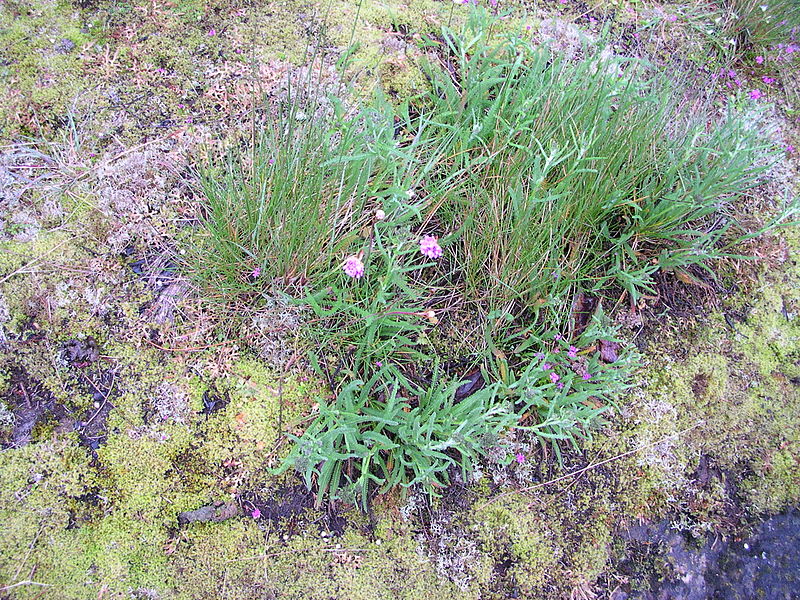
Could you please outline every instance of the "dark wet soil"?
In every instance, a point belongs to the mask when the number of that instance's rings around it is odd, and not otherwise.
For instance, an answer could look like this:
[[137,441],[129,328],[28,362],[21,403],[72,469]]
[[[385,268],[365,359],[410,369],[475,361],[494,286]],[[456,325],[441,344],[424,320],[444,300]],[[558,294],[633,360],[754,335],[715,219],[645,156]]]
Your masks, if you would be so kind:
[[34,430],[38,424],[53,419],[59,423],[64,423],[70,420],[69,412],[61,405],[57,403],[52,395],[42,383],[32,378],[22,368],[14,367],[10,371],[11,379],[9,387],[3,398],[4,403],[12,410],[14,417],[14,425],[9,434],[0,440],[1,447],[21,447],[31,442],[34,437]]
[[[800,598],[800,510],[795,507],[783,513],[767,519],[756,526],[750,536],[744,539],[724,539],[712,536],[700,548],[689,542],[684,535],[671,529],[670,521],[632,527],[623,536],[627,543],[627,554],[618,566],[619,572],[629,577],[629,583],[614,590],[610,595],[611,600],[784,600]],[[649,576],[641,577],[645,568],[650,570]]]
[[94,451],[105,442],[107,436],[106,419],[114,406],[113,401],[117,393],[115,389],[115,375],[114,370],[102,367],[99,363],[90,364],[100,356],[95,343],[85,345],[81,342],[74,340],[65,344],[61,351],[63,357],[69,364],[75,379],[76,389],[92,397],[92,402],[86,409],[77,409],[73,406],[59,402],[42,382],[32,376],[21,366],[14,364],[9,366],[10,384],[1,399],[13,414],[13,427],[5,433],[0,433],[0,448],[24,446],[38,439],[40,431],[53,431],[61,433],[77,431],[82,444]]

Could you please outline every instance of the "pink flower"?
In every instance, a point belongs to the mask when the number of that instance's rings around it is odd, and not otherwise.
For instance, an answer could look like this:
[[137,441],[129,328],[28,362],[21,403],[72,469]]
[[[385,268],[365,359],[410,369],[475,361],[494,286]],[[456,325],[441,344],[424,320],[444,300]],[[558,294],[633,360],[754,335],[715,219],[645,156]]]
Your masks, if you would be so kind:
[[591,374],[587,372],[582,375],[582,379],[586,381],[590,380],[592,377],[592,375]]
[[553,367],[548,363],[543,363],[541,367],[542,369],[546,371],[551,369]]
[[254,278],[258,278],[261,274],[261,270],[259,266],[255,267],[251,273],[251,276]]
[[553,372],[551,372],[550,375],[550,379],[552,383],[556,383],[559,381],[560,377],[557,373]]
[[560,334],[554,334],[553,339],[557,341],[558,341],[562,339],[562,335]]
[[753,89],[749,94],[749,98],[753,100],[758,100],[764,96],[764,94],[758,89]]
[[525,455],[522,453],[517,453],[515,457],[516,462],[520,464],[522,464],[525,460]]
[[381,368],[383,365],[382,361],[376,361],[375,365],[377,366],[375,367]]
[[786,152],[790,154],[793,154],[795,150],[795,148],[793,145],[789,144],[785,147]]
[[254,508],[252,512],[251,511],[251,515],[253,519],[257,519],[260,518],[261,514],[260,510],[258,508]]
[[561,390],[564,388],[564,384],[563,382],[559,382],[556,384],[558,389]]
[[667,21],[672,22],[676,22],[678,17],[676,15],[672,14],[666,17]]
[[770,85],[774,83],[775,83],[776,80],[774,78],[766,76],[763,76],[762,79],[765,84]]
[[216,34],[216,30],[213,28],[211,28],[208,32],[208,34],[207,34],[209,37],[217,35]]
[[570,345],[568,352],[568,356],[573,359],[577,357],[578,348],[573,345]]
[[760,56],[756,56],[755,60],[757,64],[763,64],[764,62],[764,57],[759,55]]
[[364,265],[360,258],[356,256],[351,256],[346,259],[343,268],[344,272],[349,276],[353,278],[358,279],[364,275],[365,271]]
[[425,256],[432,259],[436,259],[441,257],[443,253],[442,249],[439,245],[435,236],[425,236],[420,241],[420,252]]

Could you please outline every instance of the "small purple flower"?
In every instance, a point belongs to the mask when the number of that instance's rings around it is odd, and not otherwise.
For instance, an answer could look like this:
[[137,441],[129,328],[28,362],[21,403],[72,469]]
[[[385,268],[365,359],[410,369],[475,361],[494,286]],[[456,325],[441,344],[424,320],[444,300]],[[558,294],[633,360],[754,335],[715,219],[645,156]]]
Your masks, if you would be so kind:
[[774,78],[767,76],[763,76],[762,79],[763,82],[768,85],[774,84],[776,80]]
[[542,360],[545,358],[545,354],[542,352],[538,352],[534,355],[538,360]]
[[259,277],[261,274],[261,268],[258,266],[252,270],[251,275],[254,279]]
[[577,357],[578,348],[573,345],[570,345],[567,355],[571,358],[573,359]]
[[552,367],[553,366],[548,363],[543,363],[541,366],[542,370],[546,371],[551,369]]
[[343,268],[344,272],[349,276],[355,279],[361,278],[365,272],[364,264],[358,256],[351,256],[346,259]]
[[666,17],[667,21],[672,22],[676,22],[678,18],[676,15],[672,14],[671,14]]
[[443,253],[442,249],[439,245],[435,236],[425,236],[420,241],[420,252],[425,256],[432,259],[436,259],[441,257]]
[[755,59],[756,63],[759,64],[759,65],[764,63],[764,57],[759,55],[760,56],[756,56]]
[[563,382],[559,382],[556,384],[558,389],[561,390],[564,388],[564,384]]
[[270,158],[268,161],[269,166],[270,165],[274,165],[275,164],[275,160],[274,158]]
[[516,462],[520,464],[524,463],[525,459],[525,455],[522,453],[517,453],[515,457]]
[[757,100],[761,99],[764,95],[759,89],[753,89],[749,94],[749,98],[753,100]]
[[213,28],[212,28],[208,31],[207,35],[210,37],[215,36],[216,34],[216,30]]
[[261,512],[257,507],[252,510],[251,515],[253,519],[257,519],[260,518],[261,514]]
[[582,379],[586,381],[590,380],[592,377],[593,376],[589,373],[587,372],[582,375]]
[[383,364],[382,361],[376,361],[375,365],[379,368],[382,368]]
[[562,335],[557,333],[558,334],[554,334],[553,339],[556,341],[558,341],[562,339]]
[[795,148],[793,145],[789,144],[785,147],[786,152],[790,154],[793,154],[795,150]]
[[560,377],[557,373],[553,372],[551,372],[549,377],[552,383],[556,383],[559,381]]

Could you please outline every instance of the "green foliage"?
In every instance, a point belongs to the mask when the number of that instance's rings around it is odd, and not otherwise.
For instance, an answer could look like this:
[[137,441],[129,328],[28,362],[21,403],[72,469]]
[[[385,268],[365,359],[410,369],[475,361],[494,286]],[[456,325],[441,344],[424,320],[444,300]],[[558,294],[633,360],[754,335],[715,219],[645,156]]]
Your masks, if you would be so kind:
[[433,89],[421,99],[423,114],[409,126],[424,125],[427,135],[447,148],[440,152],[448,158],[436,173],[441,178],[425,188],[446,230],[459,232],[458,259],[470,296],[491,310],[515,303],[546,303],[552,315],[563,319],[577,290],[600,292],[619,285],[635,298],[652,290],[654,272],[702,265],[727,254],[734,222],[727,208],[740,194],[754,185],[768,160],[769,150],[730,113],[709,130],[710,108],[685,104],[679,86],[649,72],[641,62],[608,56],[603,48],[585,50],[585,58],[577,62],[514,36],[492,36],[480,11],[475,12],[464,34],[444,30],[445,50],[454,64],[452,72],[430,69]]
[[800,26],[800,3],[795,0],[771,0],[767,1],[753,0],[724,0],[723,5],[725,9],[722,26],[726,37],[735,41],[732,45],[739,49],[754,49],[780,44],[785,44],[798,39],[797,33]]
[[[600,310],[587,328],[572,323],[574,298],[582,294],[597,297],[624,289],[634,302],[652,291],[656,272],[709,267],[715,258],[731,256],[735,242],[752,235],[739,229],[729,209],[757,180],[773,159],[773,150],[731,113],[720,120],[707,106],[686,103],[676,84],[652,73],[646,64],[586,48],[578,61],[493,29],[497,18],[476,7],[461,34],[444,27],[439,50],[453,68],[429,68],[430,90],[395,109],[378,97],[372,105],[347,112],[336,99],[331,113],[315,100],[278,107],[276,118],[254,135],[252,153],[234,151],[202,172],[206,236],[196,251],[197,275],[225,297],[287,291],[313,315],[309,332],[319,350],[310,353],[312,364],[327,378],[334,395],[298,442],[282,469],[294,464],[321,498],[350,489],[365,503],[371,489],[419,484],[434,494],[454,465],[466,472],[491,436],[516,423],[555,445],[590,437],[592,428],[630,379],[634,357],[617,354],[618,345]],[[464,398],[455,395],[460,377],[440,368],[425,328],[438,324],[437,311],[465,309],[480,316],[469,363],[483,367],[482,390]],[[438,235],[447,250],[445,258],[431,263],[420,255],[421,236]],[[342,272],[349,259],[363,266],[363,275]],[[569,344],[559,332],[572,331]]]
[[408,387],[400,380],[387,377],[387,370],[377,372],[369,382],[354,381],[345,386],[330,405],[320,404],[319,415],[299,440],[282,468],[293,466],[302,473],[309,488],[316,482],[318,505],[327,493],[334,497],[340,491],[354,493],[364,506],[371,483],[384,491],[396,486],[408,487],[417,484],[433,494],[449,482],[448,468],[458,466],[465,478],[477,458],[485,452],[500,433],[516,422],[517,417],[509,407],[495,400],[499,384],[492,385],[459,401],[454,396],[459,383],[446,385],[435,380],[423,390]]
[[[567,342],[560,334],[550,331],[540,335],[530,328],[508,334],[501,341],[507,352],[498,351],[496,343],[492,343],[493,351],[488,379],[502,382],[502,396],[515,404],[517,414],[523,417],[518,429],[531,431],[544,440],[551,441],[557,460],[561,460],[560,442],[567,442],[578,450],[578,440],[592,439],[592,431],[600,422],[601,416],[616,406],[616,397],[630,386],[633,373],[638,364],[638,355],[617,337],[617,328],[611,327],[600,306],[586,328],[571,342]],[[603,348],[607,354],[603,361]]]
[[225,294],[238,294],[253,288],[248,274],[258,266],[264,280],[279,279],[283,287],[306,284],[310,273],[316,274],[329,267],[338,255],[354,242],[367,214],[368,199],[387,181],[392,181],[402,173],[401,166],[406,160],[392,142],[391,116],[376,109],[366,109],[356,115],[347,115],[338,103],[334,115],[312,118],[296,106],[259,131],[252,154],[231,152],[224,161],[208,167],[201,172],[206,211],[205,223],[209,236],[200,249],[199,276]]
[[[350,349],[348,354],[335,356],[333,362],[339,375],[351,379],[367,378],[384,363],[392,372],[392,377],[404,379],[402,370],[415,364],[428,364],[432,361],[425,327],[436,323],[436,316],[425,308],[432,290],[427,287],[429,281],[442,276],[434,261],[421,256],[418,237],[411,232],[412,224],[419,220],[419,206],[410,201],[402,190],[384,202],[389,212],[369,226],[370,232],[358,254],[364,263],[365,275],[357,279],[347,276],[338,265],[330,272],[322,276],[330,285],[299,300],[313,311],[315,325],[309,332],[323,349],[338,348]],[[331,381],[329,360],[312,352],[312,359],[325,370]]]

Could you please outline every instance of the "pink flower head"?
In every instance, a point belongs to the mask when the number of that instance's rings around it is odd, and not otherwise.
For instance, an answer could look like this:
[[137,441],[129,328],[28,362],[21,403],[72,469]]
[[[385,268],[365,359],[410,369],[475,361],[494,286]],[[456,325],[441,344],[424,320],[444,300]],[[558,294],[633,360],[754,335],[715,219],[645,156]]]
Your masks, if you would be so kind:
[[515,457],[516,462],[520,464],[522,464],[525,460],[525,455],[522,453],[517,453]]
[[349,276],[355,279],[361,278],[365,272],[364,264],[358,256],[351,256],[346,259],[343,268],[344,272]]
[[559,381],[560,377],[557,373],[553,372],[551,372],[550,375],[550,379],[552,383],[556,383]]
[[562,339],[562,335],[557,333],[558,334],[554,334],[553,339],[557,341],[561,340]]
[[757,64],[763,64],[764,62],[764,57],[759,55],[760,56],[756,56],[755,60]]
[[261,514],[260,510],[258,508],[254,508],[252,512],[251,511],[251,515],[253,519],[257,519],[260,518]]
[[593,376],[589,373],[587,372],[582,375],[582,379],[586,381],[590,380],[592,377]]
[[425,236],[420,241],[420,252],[425,256],[432,259],[436,259],[441,257],[443,253],[442,249],[439,245],[435,236]]
[[672,22],[676,22],[678,18],[676,15],[672,14],[671,14],[666,17],[667,21]]
[[261,268],[257,266],[252,270],[251,275],[254,278],[258,278],[261,274]]
[[749,94],[749,98],[753,100],[758,100],[764,96],[764,94],[758,89],[753,89]]
[[556,384],[558,389],[561,390],[564,388],[564,384],[563,382],[559,382]]
[[376,361],[375,365],[379,368],[382,368],[383,364],[382,361]]
[[793,145],[789,144],[785,147],[786,152],[790,154],[793,154],[795,150],[795,148]]
[[208,34],[207,34],[209,37],[217,35],[216,34],[216,30],[213,28],[211,28],[208,32]]
[[570,345],[568,352],[568,356],[573,359],[577,357],[578,348],[573,345]]
[[269,166],[270,165],[274,165],[275,164],[275,160],[274,158],[270,158],[268,161]]
[[551,369],[553,367],[548,363],[543,363],[541,367],[542,369],[546,371]]

